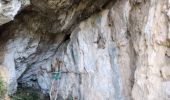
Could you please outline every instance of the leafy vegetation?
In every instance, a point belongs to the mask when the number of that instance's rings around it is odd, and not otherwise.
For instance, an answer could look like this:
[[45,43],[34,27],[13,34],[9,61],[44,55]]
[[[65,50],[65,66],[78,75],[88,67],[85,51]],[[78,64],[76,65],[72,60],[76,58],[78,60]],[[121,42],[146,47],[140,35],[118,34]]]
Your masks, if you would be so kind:
[[31,93],[22,92],[17,93],[16,95],[12,96],[12,100],[38,100],[38,95],[33,93],[29,94]]
[[18,89],[16,94],[12,96],[12,100],[49,100],[49,97],[45,96],[44,94],[37,90],[30,88],[21,88],[23,89]]
[[2,97],[4,95],[5,91],[5,87],[4,83],[2,79],[2,77],[0,77],[0,97]]

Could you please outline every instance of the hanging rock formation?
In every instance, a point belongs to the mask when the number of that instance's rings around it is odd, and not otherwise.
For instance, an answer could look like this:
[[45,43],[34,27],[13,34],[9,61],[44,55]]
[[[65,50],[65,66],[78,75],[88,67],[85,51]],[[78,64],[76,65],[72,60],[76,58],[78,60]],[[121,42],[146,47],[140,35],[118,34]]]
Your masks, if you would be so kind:
[[132,100],[170,100],[170,35],[169,31],[170,9],[170,1],[166,0],[84,0],[4,0],[0,0],[0,48],[0,74],[6,83],[7,93],[10,96],[17,92],[17,88],[33,88],[43,92],[44,94],[49,95],[49,100]]

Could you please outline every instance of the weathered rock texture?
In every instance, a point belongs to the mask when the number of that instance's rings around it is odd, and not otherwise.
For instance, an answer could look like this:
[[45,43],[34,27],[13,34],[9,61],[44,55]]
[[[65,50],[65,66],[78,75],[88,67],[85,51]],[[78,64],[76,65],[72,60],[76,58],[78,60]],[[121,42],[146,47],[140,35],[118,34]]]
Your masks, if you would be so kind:
[[18,11],[24,7],[28,6],[30,3],[30,1],[28,0],[20,0],[22,1],[18,0],[0,0],[0,25],[1,25],[10,21],[13,20]]
[[[17,91],[17,87],[29,87],[41,90],[44,94],[48,94],[51,100],[124,100],[170,100],[170,35],[169,31],[170,9],[169,11],[170,1],[166,0],[84,0],[41,0],[21,1],[14,0],[10,1],[6,0],[2,0],[0,3],[0,8],[5,9],[5,10],[0,11],[0,25],[0,37],[1,49],[0,53],[1,73],[4,80],[7,84],[7,94],[12,95]],[[52,78],[57,71],[61,74],[61,78],[56,80]],[[9,11],[8,6],[12,6]],[[15,17],[13,21],[9,22]]]

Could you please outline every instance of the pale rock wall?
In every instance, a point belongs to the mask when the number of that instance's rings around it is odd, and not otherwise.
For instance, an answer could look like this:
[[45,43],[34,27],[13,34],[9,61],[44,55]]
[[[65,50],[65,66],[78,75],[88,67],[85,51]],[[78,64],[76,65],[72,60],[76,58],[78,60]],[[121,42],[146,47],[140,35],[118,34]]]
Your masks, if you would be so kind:
[[134,77],[135,77],[135,83],[133,87],[132,94],[134,95],[132,95],[135,100],[169,100],[169,80],[168,78],[169,74],[168,70],[170,69],[169,64],[169,58],[168,54],[169,50],[169,18],[168,20],[169,1],[167,0],[151,0],[149,1],[145,1],[145,3],[139,3],[139,7],[132,11],[131,16],[131,22],[134,21],[138,22],[136,23],[130,23],[129,26],[130,24],[131,35],[136,34],[135,37],[132,37],[133,39],[135,49],[138,55],[138,58],[136,62],[136,69]]
[[0,18],[1,22],[0,20],[0,25],[4,24],[14,19],[15,16],[18,12],[20,10],[24,7],[28,6],[29,4],[30,6],[30,1],[28,0],[1,0],[0,3]]
[[[112,2],[99,0],[95,1],[85,0],[70,0],[72,1],[62,0],[58,1],[52,0],[41,0],[32,0],[32,5],[27,8],[16,8],[12,17],[15,16],[19,9],[23,9],[16,17],[14,21],[6,24],[0,27],[0,39],[1,46],[0,55],[1,69],[8,69],[7,88],[9,94],[11,95],[17,91],[17,87],[30,87],[38,89],[49,95],[51,100],[63,100],[67,99],[80,100],[170,100],[170,77],[169,56],[170,38],[169,31],[170,1],[166,0],[119,0]],[[53,80],[53,74],[58,71],[61,72],[61,79],[57,80]],[[3,17],[0,17],[0,23],[2,24],[9,21],[8,17],[4,17],[8,19],[4,21]],[[30,2],[18,1],[18,5],[28,4]],[[5,13],[0,10],[1,15]],[[0,8],[5,7],[3,4]]]

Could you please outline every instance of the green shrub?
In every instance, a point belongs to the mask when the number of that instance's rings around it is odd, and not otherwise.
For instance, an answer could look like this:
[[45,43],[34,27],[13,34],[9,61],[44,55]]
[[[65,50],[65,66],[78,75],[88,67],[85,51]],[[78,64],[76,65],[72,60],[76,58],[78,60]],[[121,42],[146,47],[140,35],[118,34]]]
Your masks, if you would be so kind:
[[32,88],[27,88],[21,87],[23,88],[18,88],[17,92],[12,96],[11,97],[12,99],[10,100],[50,100],[49,97],[50,96],[47,96],[40,91]]
[[12,95],[12,100],[38,100],[38,94],[33,92],[34,93],[28,93],[27,91],[25,92],[24,90],[20,91],[20,89],[18,93],[17,91],[17,95],[16,93],[13,97]]
[[4,83],[2,79],[2,77],[0,77],[0,97],[2,97],[4,95],[5,91],[5,87]]

